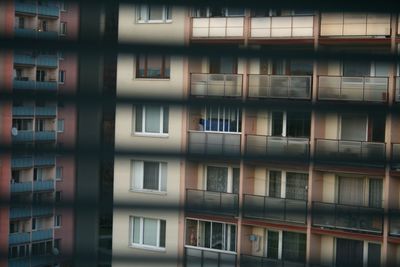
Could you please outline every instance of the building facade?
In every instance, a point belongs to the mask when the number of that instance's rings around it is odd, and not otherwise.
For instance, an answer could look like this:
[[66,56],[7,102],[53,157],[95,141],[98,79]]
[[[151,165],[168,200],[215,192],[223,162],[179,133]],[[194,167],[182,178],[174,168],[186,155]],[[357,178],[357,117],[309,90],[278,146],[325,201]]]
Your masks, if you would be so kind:
[[[74,104],[62,100],[62,95],[72,95],[76,92],[78,79],[78,58],[76,53],[48,50],[16,50],[1,51],[1,89],[5,93],[12,93],[13,98],[1,103],[1,145],[12,146],[13,150],[2,153],[0,165],[2,201],[9,201],[9,207],[1,209],[0,246],[3,255],[8,255],[8,259],[1,258],[0,266],[71,266],[71,257],[74,246],[74,213],[72,208],[75,188],[75,162],[73,156],[65,154],[56,154],[50,150],[57,148],[74,148],[77,130],[76,109]],[[77,3],[58,1],[1,1],[0,32],[2,37],[17,38],[21,41],[50,40],[76,40],[79,32],[79,7]],[[58,205],[62,202],[70,205]]]
[[[208,57],[206,49],[203,55],[165,55],[153,53],[119,54],[117,66],[117,96],[136,97],[148,101],[119,104],[116,109],[115,141],[113,241],[113,266],[306,266],[396,266],[400,265],[399,198],[398,166],[400,153],[398,64],[390,62],[349,60],[332,57],[324,59],[225,55]],[[345,12],[326,13],[310,10],[256,10],[225,8],[190,8],[125,4],[119,7],[119,42],[124,43],[146,43],[200,47],[210,45],[229,48],[248,47],[269,55],[278,47],[307,54],[314,51],[331,52],[380,52],[389,54],[398,51],[398,14],[351,13]]]

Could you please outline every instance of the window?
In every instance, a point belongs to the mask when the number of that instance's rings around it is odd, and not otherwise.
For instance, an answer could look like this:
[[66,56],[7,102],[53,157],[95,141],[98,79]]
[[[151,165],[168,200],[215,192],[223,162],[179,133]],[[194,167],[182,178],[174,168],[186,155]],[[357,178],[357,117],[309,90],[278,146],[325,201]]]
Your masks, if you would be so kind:
[[59,3],[60,11],[66,12],[67,10],[67,3],[66,5],[65,1],[60,1]]
[[304,173],[289,172],[283,171],[273,170],[269,170],[268,175],[267,187],[266,191],[269,197],[283,198],[299,200],[307,200],[308,192],[307,194],[308,184],[308,174]]
[[195,17],[199,18],[204,17],[227,17],[244,16],[244,9],[242,8],[221,8],[212,7],[208,8],[194,8],[192,11],[192,16]]
[[60,215],[56,215],[54,218],[54,227],[58,228],[61,227],[61,222],[62,216]]
[[167,172],[167,163],[160,162],[142,161],[132,161],[132,168],[131,172],[132,180],[131,186],[133,187],[133,190],[144,190],[157,191],[161,191],[166,192]]
[[46,72],[47,71],[43,70],[38,69],[36,72],[36,81],[38,81],[42,82],[46,81]]
[[211,74],[236,74],[237,72],[237,59],[233,57],[219,57],[221,58],[215,57],[217,58],[210,58],[210,63],[209,70]]
[[29,256],[29,244],[23,244],[25,245],[11,246],[10,245],[9,250],[8,257],[11,258],[21,258]]
[[65,82],[66,72],[65,70],[60,70],[59,73],[59,83],[63,84]]
[[237,108],[213,106],[206,106],[205,109],[204,116],[199,122],[199,127],[201,131],[207,131],[228,132],[241,132],[241,111]]
[[269,171],[269,185],[268,196],[271,197],[280,198],[281,196],[281,172],[279,171]]
[[13,128],[15,128],[20,131],[32,131],[33,129],[33,120],[31,119],[13,119]]
[[37,219],[36,218],[32,218],[32,223],[31,221],[32,225],[32,230],[37,230]]
[[63,167],[56,167],[56,180],[62,180],[63,176]]
[[36,119],[35,124],[35,131],[40,132],[45,131],[46,127],[44,126],[46,126],[46,122],[45,119]]
[[272,111],[271,113],[270,128],[270,132],[271,136],[294,137],[309,138],[310,135],[311,115],[309,112],[298,112],[290,111],[292,112],[278,111]]
[[24,17],[20,17],[16,16],[15,18],[15,22],[16,28],[20,28],[21,29],[25,28],[25,19]]
[[171,22],[172,20],[172,16],[171,7],[167,6],[153,5],[139,5],[138,7],[137,22],[140,23],[162,23]]
[[217,222],[195,220],[187,219],[186,222],[186,245],[220,250],[231,251],[236,251],[236,226],[232,224],[221,223]]
[[340,204],[358,206],[367,206],[377,208],[382,208],[383,188],[383,184],[382,179],[375,178],[357,177],[337,177],[337,203]]
[[337,239],[336,240],[336,266],[346,266],[363,267],[363,241],[344,239],[339,238]]
[[57,122],[57,132],[64,132],[64,119],[58,119]]
[[48,30],[48,21],[41,19],[39,19],[38,24],[38,31],[41,32],[47,32]]
[[42,180],[44,175],[44,171],[43,168],[34,168],[34,172],[33,181],[40,181]]
[[52,241],[45,241],[47,242],[33,243],[32,244],[32,256],[35,256],[49,254],[52,252],[53,246]]
[[55,202],[57,203],[61,202],[62,195],[61,191],[56,191],[55,196]]
[[156,55],[141,54],[137,55],[136,66],[136,78],[157,78],[166,79],[170,78],[170,56]]
[[216,192],[226,192],[238,194],[239,190],[239,183],[240,169],[238,168],[227,167],[211,166],[206,166],[206,190]]
[[10,222],[9,225],[9,233],[18,233],[19,231],[19,222]]
[[67,23],[65,22],[60,22],[60,35],[66,35],[67,33]]
[[148,105],[137,105],[135,109],[135,133],[158,134],[168,134],[169,114],[169,108],[164,106]]
[[293,262],[304,263],[306,259],[306,234],[292,232],[282,231],[276,231],[266,230],[265,235],[266,245],[266,249],[265,254],[267,258],[286,261]]
[[165,248],[166,234],[166,222],[165,220],[145,218],[141,217],[131,217],[131,239],[132,245],[137,245],[145,247]]

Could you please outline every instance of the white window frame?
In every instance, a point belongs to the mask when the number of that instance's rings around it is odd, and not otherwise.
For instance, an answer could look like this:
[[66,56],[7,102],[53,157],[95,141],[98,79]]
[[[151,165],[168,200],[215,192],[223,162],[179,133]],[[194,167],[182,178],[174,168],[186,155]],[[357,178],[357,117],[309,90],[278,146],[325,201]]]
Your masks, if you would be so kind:
[[224,168],[228,169],[227,184],[227,192],[225,193],[232,193],[233,191],[233,169],[236,168],[240,168],[240,166],[232,166],[213,164],[206,164],[208,165],[204,165],[204,180],[203,184],[204,186],[204,190],[208,189],[207,188],[208,176],[207,170],[208,172],[208,167],[213,167]]
[[[56,181],[61,181],[63,178],[63,167],[61,166],[56,166],[56,178],[55,176],[56,180],[55,178]],[[58,171],[57,170],[61,170],[59,172],[60,172],[60,176],[58,176]]]
[[62,215],[55,215],[54,218],[54,228],[61,228],[62,224]]
[[265,229],[264,236],[264,252],[263,252],[265,257],[267,257],[268,253],[268,232],[270,231],[274,232],[278,232],[278,260],[280,260],[282,259],[283,245],[283,230],[269,229]]
[[[157,136],[168,137],[169,135],[169,130],[167,134],[163,132],[164,126],[164,109],[169,107],[161,106],[159,106],[160,110],[159,117],[160,115],[160,119],[159,132],[156,133],[152,132],[146,132],[146,105],[141,105],[142,109],[142,130],[141,132],[137,132],[136,129],[136,121],[135,122],[133,126],[134,126],[134,134],[136,135],[153,136]],[[139,106],[136,106],[134,107],[135,111],[135,117],[134,115],[135,121],[136,119],[136,114],[138,107]],[[169,117],[169,112],[168,115]]]
[[[269,192],[270,176],[270,172],[273,171],[280,172],[281,174],[281,188],[280,197],[282,198],[286,198],[286,193],[287,181],[286,183],[287,177],[287,173],[293,173],[304,174],[308,175],[308,179],[310,179],[309,174],[308,172],[305,172],[293,170],[288,170],[272,169],[268,169],[267,171],[267,175],[265,191],[265,196],[268,196],[269,198]],[[308,193],[308,184],[306,189],[307,191]]]
[[[57,122],[57,132],[60,133],[64,132],[65,128],[65,120],[63,119],[58,119]],[[62,125],[61,129],[62,128],[61,130],[59,127],[60,126]]]
[[[137,216],[130,216],[130,246],[133,247],[147,249],[160,251],[164,251],[167,249],[164,247],[160,247],[160,236],[161,224],[161,220],[165,221],[165,228],[166,226],[166,220],[154,218],[145,217]],[[144,234],[144,219],[158,220],[157,221],[157,245],[155,246],[143,244]],[[134,243],[134,220],[135,218],[139,218],[140,222],[139,228],[140,226],[139,233],[140,235],[139,239],[139,243]],[[165,237],[164,243],[166,244],[167,237]],[[165,232],[167,233],[167,229]]]
[[[137,16],[136,22],[139,23],[143,24],[152,23],[171,23],[172,21],[172,7],[170,6],[164,5],[160,6],[162,9],[162,19],[160,20],[149,20],[149,10],[150,7],[151,6],[143,4],[145,5],[138,5],[137,8],[136,16]],[[167,17],[167,13],[168,13],[167,9],[169,9],[169,11],[171,18],[168,19]],[[141,13],[144,13],[145,15],[143,19],[138,19],[141,17]]]
[[[208,130],[206,126],[206,121],[211,119],[211,116],[209,119],[208,116],[210,112],[210,108],[213,109],[217,109],[218,117],[218,121],[220,121],[221,119],[220,114],[221,109],[223,109],[222,113],[222,119],[224,122],[225,121],[225,117],[227,112],[229,112],[227,110],[231,109],[230,107],[218,106],[206,106],[204,109],[204,115],[202,118],[204,122],[203,129],[204,132],[208,132],[223,133],[236,134],[234,133],[240,134],[241,132],[242,131],[238,131],[240,127],[241,128],[240,122],[241,124],[241,112],[239,108],[236,109],[236,127],[237,131],[235,132],[225,131],[225,123],[223,123],[223,129],[219,129],[220,124],[218,122],[218,130],[216,131],[212,130]],[[232,110],[234,109],[233,107]],[[228,127],[229,129],[229,124]]]
[[[130,190],[133,191],[146,192],[165,193],[167,192],[168,170],[168,164],[165,162],[141,160],[131,160],[131,186]],[[149,189],[143,188],[144,180],[144,162],[158,163],[159,165],[158,190]],[[164,177],[165,181],[162,181]],[[162,187],[164,183],[164,188]]]

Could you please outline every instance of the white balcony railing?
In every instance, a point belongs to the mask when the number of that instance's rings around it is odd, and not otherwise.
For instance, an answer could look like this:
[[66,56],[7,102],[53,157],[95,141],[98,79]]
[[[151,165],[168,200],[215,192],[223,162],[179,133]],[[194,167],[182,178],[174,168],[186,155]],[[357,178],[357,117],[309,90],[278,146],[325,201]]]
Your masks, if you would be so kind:
[[241,74],[214,74],[196,73],[192,73],[191,76],[191,88],[190,86],[192,96],[207,96],[230,97],[238,97],[242,96],[242,86],[243,78]]
[[283,17],[257,17],[251,18],[251,31],[250,33],[252,38],[277,38],[308,37],[312,37],[313,35],[314,16],[285,16]]
[[244,38],[244,17],[218,17],[216,18],[192,18],[192,38]]

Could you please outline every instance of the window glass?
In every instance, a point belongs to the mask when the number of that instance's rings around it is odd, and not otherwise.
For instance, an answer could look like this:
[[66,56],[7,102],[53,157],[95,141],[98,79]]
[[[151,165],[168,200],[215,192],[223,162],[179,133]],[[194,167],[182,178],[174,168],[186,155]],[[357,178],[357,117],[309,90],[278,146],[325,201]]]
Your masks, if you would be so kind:
[[279,232],[275,231],[267,231],[267,258],[274,259],[278,259],[279,243]]
[[281,196],[281,172],[279,171],[269,171],[269,197],[273,197],[280,198]]
[[272,124],[271,135],[274,136],[282,136],[283,134],[283,112],[278,111],[274,111],[273,113],[272,111]]
[[154,5],[150,5],[149,8],[149,20],[162,20],[163,18],[163,7],[161,6]]
[[305,262],[306,258],[306,235],[301,233],[287,232],[283,232],[282,256],[283,260],[299,262]]
[[143,187],[144,189],[157,190],[159,189],[159,171],[160,164],[156,162],[144,162],[144,170]]
[[169,111],[168,107],[163,107],[151,105],[141,106],[143,105],[137,105],[135,111],[135,132],[154,133],[168,133],[169,115]]
[[148,105],[147,107],[146,105],[145,124],[145,131],[151,133],[159,133],[160,131],[160,107],[156,106],[152,106]]
[[382,200],[383,184],[382,179],[370,179],[369,182],[369,207],[378,208],[382,208]]
[[286,198],[290,199],[303,200],[307,200],[307,192],[308,180],[308,176],[307,174],[297,173],[287,172],[286,177]]
[[170,78],[170,60],[169,56],[151,55],[137,55],[136,72],[136,78]]
[[227,192],[228,167],[221,167],[207,166],[207,191],[223,192]]
[[371,66],[372,65],[368,62],[347,61],[346,61],[344,62],[343,63],[343,76],[355,77],[364,76],[370,76]]
[[308,112],[287,112],[287,131],[286,135],[289,137],[304,137],[308,138],[310,136],[311,118],[311,114]]
[[143,233],[143,244],[153,246],[157,246],[157,220],[144,218]]

